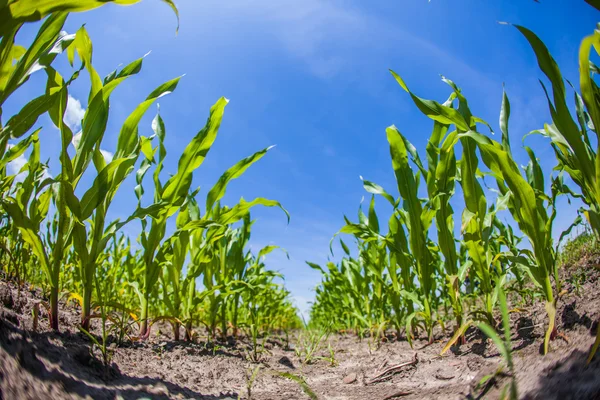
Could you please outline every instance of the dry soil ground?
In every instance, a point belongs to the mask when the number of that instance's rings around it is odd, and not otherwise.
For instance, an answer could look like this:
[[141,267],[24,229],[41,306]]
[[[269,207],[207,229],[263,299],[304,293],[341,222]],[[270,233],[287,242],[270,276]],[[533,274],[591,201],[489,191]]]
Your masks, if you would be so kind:
[[[256,367],[260,367],[251,387],[251,399],[310,399],[298,383],[276,372],[283,372],[302,377],[319,399],[346,400],[497,398],[510,378],[502,377],[490,381],[483,396],[475,387],[481,378],[497,370],[503,363],[495,346],[474,329],[467,335],[468,343],[440,358],[439,353],[448,337],[440,335],[432,346],[418,340],[412,349],[406,341],[388,340],[376,350],[367,338],[360,341],[354,336],[336,335],[328,339],[335,350],[336,366],[323,359],[304,366],[294,352],[294,339],[288,349],[281,338],[270,338],[261,363],[252,363],[246,359],[246,343],[213,346],[199,340],[194,343],[174,342],[167,326],[155,331],[149,341],[132,343],[114,348],[113,366],[107,372],[96,358],[90,356],[88,339],[77,330],[78,312],[72,307],[61,307],[61,333],[50,332],[43,317],[37,333],[32,330],[32,308],[40,298],[38,291],[23,291],[19,295],[14,284],[0,281],[0,399],[142,399],[248,399],[248,381]],[[560,300],[557,318],[559,328],[568,340],[553,340],[548,356],[539,355],[546,315],[542,305],[533,305],[524,312],[512,314],[514,357],[520,397],[528,399],[600,399],[600,354],[586,367],[585,362],[600,315],[600,273],[593,265],[583,266],[587,278],[578,295],[568,283],[569,293]],[[370,383],[373,378],[389,367],[414,360],[416,354],[418,363],[401,368],[386,381]],[[325,347],[318,355],[327,356],[328,352]]]

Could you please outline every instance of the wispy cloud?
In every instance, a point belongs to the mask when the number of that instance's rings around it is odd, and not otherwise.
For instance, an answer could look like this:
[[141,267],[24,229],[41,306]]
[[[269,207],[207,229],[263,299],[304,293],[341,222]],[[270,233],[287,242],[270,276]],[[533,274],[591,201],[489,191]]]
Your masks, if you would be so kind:
[[77,132],[81,129],[81,122],[85,114],[85,110],[82,106],[80,101],[70,95],[68,96],[67,107],[65,113],[64,121],[69,127],[72,131]]
[[114,154],[112,152],[105,150],[101,149],[100,151],[104,158],[106,163],[110,163],[113,159]]
[[421,54],[453,66],[453,71],[461,70],[469,79],[491,83],[492,81],[461,58],[451,54],[436,44],[404,29],[398,24],[354,6],[345,1],[327,0],[305,0],[301,1],[283,0],[276,1],[266,0],[231,0],[226,3],[214,1],[208,4],[204,2],[195,9],[194,17],[204,18],[208,15],[216,14],[223,18],[239,21],[232,29],[244,29],[243,25],[250,26],[259,24],[260,30],[270,33],[286,52],[304,64],[312,74],[320,78],[329,79],[351,69],[353,80],[359,75],[363,78],[368,79],[363,72],[366,65],[376,64],[382,69],[394,67],[385,63],[390,55],[390,42],[397,48],[401,48],[403,53],[411,53],[413,58]]
[[[28,159],[24,153],[14,160],[7,164],[7,172],[11,175],[17,175],[14,182],[22,182],[28,174],[28,171],[20,172],[23,167],[28,163]],[[52,177],[47,169],[45,169],[43,175],[43,179]],[[9,144],[9,148],[13,146]]]
[[19,157],[7,164],[7,170],[9,174],[14,175],[18,174],[20,170],[24,167],[27,162],[27,158],[23,155],[19,156]]

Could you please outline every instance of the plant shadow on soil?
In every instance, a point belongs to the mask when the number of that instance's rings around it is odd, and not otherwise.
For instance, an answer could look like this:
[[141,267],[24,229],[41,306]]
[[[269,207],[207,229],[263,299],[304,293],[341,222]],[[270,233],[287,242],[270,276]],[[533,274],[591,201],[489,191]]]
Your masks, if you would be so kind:
[[[192,390],[164,380],[146,377],[132,377],[121,373],[117,365],[113,363],[107,371],[100,361],[90,355],[89,348],[78,334],[45,332],[41,333],[29,333],[12,324],[0,319],[0,346],[4,353],[0,358],[10,357],[23,369],[27,371],[35,378],[43,382],[59,383],[61,389],[68,394],[75,394],[83,398],[90,395],[93,399],[114,399],[120,396],[125,399],[136,399],[144,397],[149,397],[153,399],[170,399],[172,394],[208,400],[213,400],[237,398],[237,393],[232,393],[221,395],[204,395]],[[160,384],[166,387],[168,394],[152,392],[135,386],[155,386]],[[3,359],[0,379],[7,379],[10,373],[9,360]],[[61,369],[49,368],[38,357],[39,353],[50,362],[58,365]],[[14,396],[24,396],[26,393],[0,393],[0,398],[10,398]],[[121,387],[110,388],[111,384],[117,384]],[[55,344],[56,340],[60,341],[63,346]],[[69,358],[77,362],[65,362]],[[32,338],[30,342],[26,337]]]
[[597,356],[590,365],[586,365],[587,352],[576,349],[572,351],[568,357],[564,358],[547,368],[538,381],[538,389],[527,394],[524,399],[528,400],[539,399],[561,399],[565,400],[594,399],[600,399],[600,394],[598,391],[600,361]]

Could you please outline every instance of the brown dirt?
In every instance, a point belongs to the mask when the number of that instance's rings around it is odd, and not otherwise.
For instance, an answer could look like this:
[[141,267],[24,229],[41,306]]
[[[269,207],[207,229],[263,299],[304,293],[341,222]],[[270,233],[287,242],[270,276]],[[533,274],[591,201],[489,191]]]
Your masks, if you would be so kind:
[[[248,399],[248,380],[256,366],[260,368],[251,390],[252,399],[310,399],[298,383],[276,373],[287,372],[303,378],[319,399],[346,400],[498,398],[510,378],[500,376],[490,382],[485,393],[474,387],[483,378],[504,364],[494,345],[473,328],[467,335],[468,343],[440,358],[439,353],[449,336],[438,335],[436,343],[429,346],[423,341],[417,341],[412,350],[406,341],[389,340],[376,349],[368,339],[359,340],[353,336],[338,335],[328,339],[335,350],[336,367],[323,358],[304,366],[292,348],[285,349],[283,337],[274,336],[269,339],[260,364],[247,361],[247,343],[211,345],[200,339],[193,343],[173,342],[169,325],[159,326],[148,341],[125,344],[115,348],[111,368],[105,369],[97,357],[90,356],[88,339],[76,329],[79,314],[72,306],[61,308],[61,333],[49,332],[45,317],[41,318],[38,333],[32,331],[32,309],[41,296],[37,291],[22,291],[19,297],[14,284],[0,281],[0,399],[142,399]],[[559,329],[569,340],[557,339],[551,343],[551,352],[545,356],[540,355],[546,315],[542,305],[536,304],[525,312],[512,314],[514,358],[519,394],[524,399],[600,399],[600,354],[586,367],[585,362],[600,315],[600,288],[597,281],[600,274],[596,268],[586,267],[586,280],[578,296],[569,284],[564,285],[571,292],[561,299],[557,315]],[[404,367],[386,381],[369,384],[370,380],[386,368],[413,360],[415,353],[419,359],[417,365]],[[329,352],[324,348],[317,354],[325,358]]]

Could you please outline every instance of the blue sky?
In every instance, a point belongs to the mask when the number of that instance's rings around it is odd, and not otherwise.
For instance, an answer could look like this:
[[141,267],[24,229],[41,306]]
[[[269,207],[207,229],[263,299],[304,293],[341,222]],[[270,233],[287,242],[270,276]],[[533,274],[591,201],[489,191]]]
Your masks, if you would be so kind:
[[[175,15],[159,0],[145,0],[131,7],[106,6],[92,12],[71,15],[65,28],[73,34],[84,22],[94,44],[94,63],[101,76],[151,51],[141,72],[117,89],[111,102],[111,119],[103,147],[109,152],[115,148],[118,129],[130,111],[160,83],[186,73],[176,91],[159,101],[167,129],[167,172],[174,172],[179,155],[192,136],[204,125],[210,107],[221,95],[230,99],[216,143],[194,178],[194,186],[202,186],[204,196],[223,171],[240,159],[272,144],[278,145],[242,177],[230,184],[224,203],[261,196],[278,200],[292,213],[289,226],[282,212],[274,209],[256,209],[252,243],[254,249],[273,243],[288,249],[290,260],[282,253],[268,255],[267,265],[283,272],[300,309],[305,310],[320,276],[303,263],[307,260],[324,264],[329,254],[329,241],[342,225],[344,213],[354,219],[360,201],[365,195],[359,176],[378,183],[397,196],[384,128],[394,123],[423,154],[432,123],[418,112],[407,95],[395,82],[387,70],[394,69],[419,96],[440,100],[446,100],[450,88],[438,79],[441,73],[461,86],[475,114],[487,120],[497,130],[503,82],[512,105],[510,130],[513,146],[518,147],[523,135],[549,120],[545,99],[537,79],[541,78],[532,50],[516,29],[496,22],[505,21],[521,24],[536,32],[546,43],[567,78],[577,83],[577,50],[582,38],[593,31],[598,14],[582,1],[470,1],[414,0],[409,1],[245,0],[178,0],[182,23],[177,37]],[[51,160],[51,171],[58,171],[58,131],[45,121],[41,137],[43,155]],[[75,126],[83,114],[88,89],[85,75],[71,88],[70,119]],[[135,206],[133,178],[122,187],[111,210],[112,217],[127,217]],[[39,91],[45,78],[41,72],[16,93],[5,111],[6,117]],[[553,152],[544,140],[535,137],[526,142],[537,151],[547,172],[554,164]],[[575,207],[562,203],[556,229],[565,229],[575,216]],[[140,134],[151,135],[152,110],[140,125]],[[32,27],[22,31],[20,39],[25,42],[36,32]],[[135,222],[125,229],[134,236],[140,227]],[[380,199],[382,220],[390,213]],[[526,163],[525,152],[518,150],[517,161]],[[64,59],[58,64],[62,71],[70,70]]]

